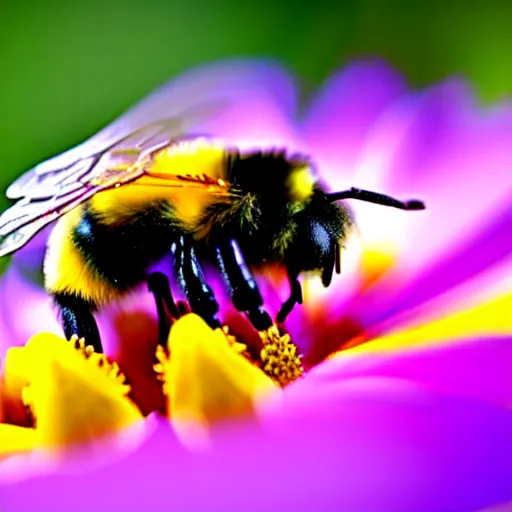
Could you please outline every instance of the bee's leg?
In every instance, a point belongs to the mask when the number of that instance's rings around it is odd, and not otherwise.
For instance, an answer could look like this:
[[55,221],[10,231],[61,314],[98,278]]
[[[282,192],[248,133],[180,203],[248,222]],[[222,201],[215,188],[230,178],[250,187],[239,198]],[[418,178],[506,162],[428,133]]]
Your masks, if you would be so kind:
[[159,329],[159,336],[160,344],[165,347],[166,346],[169,333],[172,323],[172,319],[177,319],[181,316],[177,306],[173,299],[168,278],[162,273],[156,272],[149,275],[147,280],[149,289],[152,293],[154,297],[158,315]]
[[92,345],[95,352],[102,353],[103,351],[97,324],[93,315],[91,304],[78,296],[66,294],[54,294],[53,296],[55,303],[59,309],[65,337],[69,340],[74,334],[80,338],[85,338],[87,345]]
[[322,284],[326,289],[331,283],[333,274],[336,263],[336,249],[334,245],[332,245],[321,275]]
[[[290,287],[290,293],[289,297],[282,305],[276,319],[278,323],[283,323],[292,310],[295,304],[302,304],[303,300],[302,291],[300,283],[297,279],[299,274],[299,272],[288,267],[288,276]],[[328,287],[331,283],[334,269],[338,275],[341,271],[341,247],[339,243],[335,243],[331,248],[321,276],[323,286]]]
[[303,300],[301,285],[297,278],[299,274],[288,269],[288,276],[290,287],[290,293],[289,297],[282,305],[277,315],[276,319],[277,323],[281,323],[285,321],[285,320],[291,312],[296,304],[302,304]]
[[245,313],[254,327],[259,331],[263,331],[269,329],[273,323],[271,318],[267,312],[262,309],[263,301],[256,282],[251,273],[246,265],[237,243],[233,239],[217,246],[216,250],[218,263],[225,281],[228,286],[233,304],[237,310]]
[[191,311],[202,317],[209,326],[213,328],[221,327],[221,325],[217,315],[219,308],[218,304],[211,289],[206,282],[201,266],[196,256],[192,241],[191,239],[182,235],[172,246],[172,250],[174,257],[174,266],[181,286],[185,294],[190,307]]

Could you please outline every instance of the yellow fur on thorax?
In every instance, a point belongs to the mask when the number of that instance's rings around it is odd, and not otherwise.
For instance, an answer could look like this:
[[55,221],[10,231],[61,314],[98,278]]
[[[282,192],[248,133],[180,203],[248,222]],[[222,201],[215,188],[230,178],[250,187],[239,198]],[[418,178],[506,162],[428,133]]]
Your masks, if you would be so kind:
[[287,188],[290,200],[301,202],[307,202],[313,194],[316,182],[316,178],[311,167],[308,165],[303,165],[297,167],[292,170],[285,183],[286,188]]
[[199,137],[194,139],[177,142],[157,152],[154,156],[150,172],[153,173],[178,176],[195,175],[206,175],[213,178],[226,179],[226,168],[225,164],[226,148],[215,140]]
[[120,291],[98,276],[90,267],[75,246],[72,239],[73,228],[79,224],[83,211],[83,207],[79,206],[59,219],[50,236],[44,262],[45,286],[50,293],[64,293],[78,296],[97,305],[108,303],[120,296]]
[[218,196],[214,193],[222,187],[201,182],[201,177],[206,176],[214,180],[224,180],[226,173],[225,148],[207,139],[199,138],[174,144],[157,152],[153,157],[144,175],[132,183],[100,192],[91,199],[92,210],[107,224],[117,224],[124,219],[128,219],[133,213],[156,201],[168,200],[172,204],[176,217],[184,226],[192,229],[205,208]]

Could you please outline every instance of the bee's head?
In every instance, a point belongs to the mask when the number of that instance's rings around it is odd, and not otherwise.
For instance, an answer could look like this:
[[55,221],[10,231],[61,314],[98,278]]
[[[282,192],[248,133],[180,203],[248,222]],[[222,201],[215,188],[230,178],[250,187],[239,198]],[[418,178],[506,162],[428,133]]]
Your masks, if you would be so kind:
[[339,272],[340,254],[340,247],[346,236],[348,229],[352,223],[351,216],[348,209],[338,201],[346,199],[355,199],[408,211],[420,211],[425,209],[424,201],[416,200],[402,201],[387,195],[357,188],[333,193],[325,193],[320,188],[316,187],[302,210],[292,215],[291,243],[287,244],[284,256],[285,263],[292,273],[298,275],[301,271],[321,270],[323,285],[329,286],[334,268]]
[[323,285],[329,286],[334,268],[339,266],[340,247],[352,222],[349,212],[344,206],[328,201],[324,193],[317,193],[312,199],[306,208],[295,214],[293,219],[295,228],[292,241],[286,251],[285,258],[287,266],[294,273],[298,274],[303,271],[321,271]]

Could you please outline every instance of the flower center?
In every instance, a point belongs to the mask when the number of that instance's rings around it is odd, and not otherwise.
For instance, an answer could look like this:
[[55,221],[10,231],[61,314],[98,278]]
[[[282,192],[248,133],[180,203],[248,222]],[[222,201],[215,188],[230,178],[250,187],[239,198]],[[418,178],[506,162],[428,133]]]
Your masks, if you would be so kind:
[[267,330],[259,333],[263,343],[263,349],[260,351],[261,365],[262,370],[282,387],[284,387],[303,375],[304,371],[301,361],[301,356],[298,354],[297,347],[292,341],[288,334],[281,335],[277,326],[274,325]]
[[73,335],[69,342],[74,345],[74,347],[84,358],[104,372],[107,377],[116,383],[121,387],[121,395],[126,396],[131,392],[131,386],[127,383],[125,375],[121,371],[118,365],[115,361],[109,361],[105,355],[96,353],[92,345],[86,345],[84,338],[79,338],[75,335]]

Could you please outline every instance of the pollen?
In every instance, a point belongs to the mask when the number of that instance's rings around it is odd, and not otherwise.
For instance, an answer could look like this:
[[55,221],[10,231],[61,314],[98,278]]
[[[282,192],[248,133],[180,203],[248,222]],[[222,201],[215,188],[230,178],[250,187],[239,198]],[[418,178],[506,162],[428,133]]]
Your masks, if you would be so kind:
[[228,326],[224,325],[222,328],[222,331],[226,337],[226,338],[231,349],[232,349],[237,353],[243,356],[251,362],[253,362],[249,353],[247,349],[247,345],[238,341],[234,335],[230,333],[230,330]]
[[259,334],[263,343],[263,347],[260,353],[261,363],[261,367],[264,372],[282,387],[284,387],[299,378],[304,374],[304,370],[298,350],[297,346],[291,341],[289,334],[281,335],[277,326],[273,325],[266,331],[260,331]]
[[131,386],[127,383],[125,375],[121,371],[117,363],[109,361],[107,357],[103,354],[96,353],[91,345],[86,345],[85,338],[79,338],[74,334],[69,341],[81,355],[92,364],[96,365],[99,369],[103,371],[107,377],[116,383],[119,384],[122,389],[122,395],[127,396],[131,390]]
[[166,377],[169,373],[170,369],[170,359],[166,351],[162,345],[158,345],[155,355],[157,362],[153,365],[153,369],[156,375],[157,380],[162,383],[162,391],[164,396],[168,397],[170,392],[169,385]]

